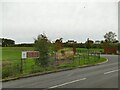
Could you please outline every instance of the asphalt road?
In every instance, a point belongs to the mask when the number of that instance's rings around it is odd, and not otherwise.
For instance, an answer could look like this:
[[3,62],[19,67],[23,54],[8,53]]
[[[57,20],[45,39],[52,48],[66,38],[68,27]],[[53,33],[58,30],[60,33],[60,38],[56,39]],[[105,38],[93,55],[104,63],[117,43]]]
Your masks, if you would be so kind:
[[108,58],[108,62],[105,63],[100,65],[89,67],[83,68],[79,68],[72,70],[60,72],[49,74],[38,76],[27,78],[17,80],[6,82],[3,83],[3,88],[44,88],[48,89],[55,88],[118,88],[118,72],[120,69],[118,69],[118,56],[112,55],[114,56],[107,55],[102,56]]

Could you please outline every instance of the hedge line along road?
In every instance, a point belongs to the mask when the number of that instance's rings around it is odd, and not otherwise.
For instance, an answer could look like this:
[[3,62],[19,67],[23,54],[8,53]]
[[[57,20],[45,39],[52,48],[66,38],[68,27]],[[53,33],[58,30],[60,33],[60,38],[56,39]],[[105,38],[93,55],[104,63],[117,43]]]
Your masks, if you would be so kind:
[[118,69],[118,56],[116,55],[102,55],[102,57],[104,57],[108,59],[108,62],[95,66],[82,68],[79,68],[71,70],[65,71],[54,73],[38,76],[26,78],[21,79],[12,81],[4,82],[3,83],[3,88],[43,88],[47,89],[58,88],[118,88],[118,72],[120,69]]

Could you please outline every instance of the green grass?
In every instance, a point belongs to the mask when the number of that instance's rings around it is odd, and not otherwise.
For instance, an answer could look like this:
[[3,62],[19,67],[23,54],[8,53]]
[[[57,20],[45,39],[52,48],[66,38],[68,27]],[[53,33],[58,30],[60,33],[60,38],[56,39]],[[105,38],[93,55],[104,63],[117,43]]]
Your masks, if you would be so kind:
[[[89,50],[91,51],[102,52],[104,51],[104,49],[96,48],[90,48]],[[83,51],[87,51],[87,48],[77,48],[77,50],[76,48],[77,52],[81,51],[85,52]]]
[[[21,52],[24,51],[30,51],[35,49],[32,47],[3,47],[1,48],[0,49],[0,57],[3,57],[2,58],[2,61],[8,60],[9,61],[13,61],[11,62],[17,61],[21,59]],[[88,49],[84,48],[77,48],[77,50],[87,51],[86,50]],[[89,50],[99,51],[103,51],[103,49],[91,49]],[[70,48],[66,48],[66,50],[73,50]],[[2,56],[1,56],[1,50],[2,52]]]
[[76,67],[86,65],[94,65],[98,63],[100,63],[106,61],[106,58],[101,57],[99,60],[98,57],[89,57],[89,61],[88,58],[83,59],[85,58],[78,59],[80,58],[75,58],[73,62],[74,63],[68,64],[63,64],[59,66],[63,67]]
[[[6,69],[10,68],[11,70],[12,68],[9,67],[16,67],[14,68],[16,71],[17,67],[16,69],[17,65],[20,67],[21,57],[21,52],[24,51],[30,51],[35,49],[32,47],[3,47],[1,48],[0,49],[0,54],[2,54],[2,58],[0,59],[2,59],[3,67],[2,66],[3,71]],[[34,59],[26,59],[26,68],[25,66],[26,71],[29,71],[30,70],[32,65],[34,65],[35,61],[34,63]],[[8,72],[10,71],[5,71]],[[23,63],[24,65],[24,62]]]
[[[20,66],[21,54],[22,51],[30,51],[35,49],[32,47],[4,47],[0,48],[0,58],[2,59],[2,63],[6,65],[2,68],[4,72],[3,74],[6,76],[3,78],[12,77],[17,77],[32,74],[30,73],[44,72],[54,70],[65,68],[74,67],[80,66],[88,64],[94,64],[105,61],[105,59],[103,58],[98,59],[100,60],[96,59],[98,58],[90,57],[90,63],[87,58],[88,57],[83,58],[85,57],[81,57],[80,59],[78,58],[74,58],[74,62],[69,64],[62,64],[58,66],[54,67],[55,66],[44,67],[40,67],[35,65],[35,59],[27,59],[24,61],[23,62],[23,74],[21,74],[17,71],[19,71],[19,69],[18,67]],[[86,50],[88,49],[82,48],[77,48],[77,50],[87,51]],[[93,50],[100,51],[103,49],[90,49]],[[55,58],[50,58],[50,61],[53,62],[55,61],[53,59]],[[72,48],[66,48],[67,51],[72,50]]]
[[2,58],[3,62],[5,60],[12,60],[12,61],[16,60],[20,60],[21,58],[21,52],[23,51],[27,51],[34,50],[34,48],[32,47],[2,47]]

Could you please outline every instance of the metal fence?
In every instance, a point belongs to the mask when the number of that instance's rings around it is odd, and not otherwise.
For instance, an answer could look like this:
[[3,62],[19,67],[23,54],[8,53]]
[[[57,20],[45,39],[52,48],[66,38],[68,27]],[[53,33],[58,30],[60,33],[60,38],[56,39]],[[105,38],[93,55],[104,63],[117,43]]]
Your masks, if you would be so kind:
[[[28,74],[32,73],[43,72],[53,70],[59,68],[63,68],[63,66],[68,66],[69,68],[69,65],[74,66],[76,66],[76,64],[78,65],[82,65],[86,64],[95,63],[97,59],[98,61],[100,58],[100,52],[92,51],[82,50],[80,50],[76,52],[76,54],[70,57],[60,58],[61,59],[56,58],[56,54],[54,54],[51,56],[49,56],[48,63],[49,64],[45,67],[38,66],[29,62],[27,61],[29,60],[24,61],[26,60],[23,61],[22,66],[22,72],[21,70],[21,66],[20,62],[15,63],[8,65],[4,67],[3,66],[2,73],[2,78],[13,77],[20,76],[18,75],[24,74]],[[33,62],[35,61],[34,59]]]

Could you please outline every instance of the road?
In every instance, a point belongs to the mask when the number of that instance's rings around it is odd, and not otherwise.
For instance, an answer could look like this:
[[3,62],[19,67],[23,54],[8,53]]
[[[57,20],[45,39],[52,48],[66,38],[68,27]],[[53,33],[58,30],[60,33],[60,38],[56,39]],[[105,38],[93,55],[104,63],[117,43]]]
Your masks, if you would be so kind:
[[48,89],[55,88],[118,88],[118,70],[119,72],[118,65],[118,56],[114,55],[104,55],[102,56],[108,58],[108,62],[105,63],[100,65],[89,67],[83,68],[79,68],[72,70],[60,72],[49,74],[38,76],[27,78],[25,78],[17,80],[6,82],[3,83],[3,88],[44,88]]

